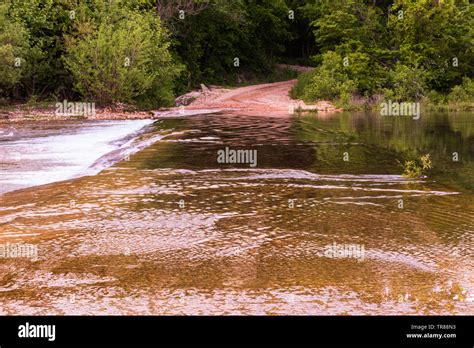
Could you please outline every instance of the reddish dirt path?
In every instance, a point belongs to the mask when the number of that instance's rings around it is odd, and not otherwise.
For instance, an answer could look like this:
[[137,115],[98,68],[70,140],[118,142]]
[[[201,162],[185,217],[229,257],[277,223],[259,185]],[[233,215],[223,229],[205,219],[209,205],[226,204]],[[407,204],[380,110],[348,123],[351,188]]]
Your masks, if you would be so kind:
[[286,116],[293,113],[295,109],[300,108],[306,110],[318,110],[318,112],[333,112],[340,111],[328,102],[320,102],[314,105],[307,105],[303,101],[291,99],[288,94],[291,89],[295,84],[297,80],[291,80],[280,82],[254,85],[232,89],[226,89],[218,88],[207,90],[200,92],[192,92],[188,95],[197,98],[188,105],[172,108],[166,111],[156,113],[156,117],[183,115],[188,115],[200,113],[210,113],[218,111],[225,111],[229,113],[244,113],[248,115],[265,115],[269,113],[273,115]]
[[257,108],[274,109],[281,109],[288,110],[288,106],[293,102],[288,95],[296,80],[282,82],[248,86],[230,90],[225,90],[217,91],[217,94],[210,93],[209,95],[205,95],[201,98],[199,98],[188,107],[192,109],[203,106],[207,108],[234,108],[253,109]]

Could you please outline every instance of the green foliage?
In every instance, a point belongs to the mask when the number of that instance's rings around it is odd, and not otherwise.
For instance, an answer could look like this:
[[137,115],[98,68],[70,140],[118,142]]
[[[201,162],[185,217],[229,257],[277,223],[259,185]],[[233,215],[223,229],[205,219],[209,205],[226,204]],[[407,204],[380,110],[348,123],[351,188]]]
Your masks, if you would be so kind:
[[397,57],[403,64],[422,67],[428,74],[428,88],[446,92],[453,86],[460,83],[463,76],[472,76],[474,72],[474,56],[472,52],[474,41],[474,5],[466,1],[450,1],[428,0],[421,1],[405,0],[398,0],[392,5],[389,17],[389,26],[391,37],[391,49],[397,50]]
[[299,65],[312,66],[314,62],[309,58],[314,55],[316,47],[315,39],[310,24],[310,20],[304,13],[304,5],[309,1],[305,0],[285,0],[288,10],[294,11],[292,13],[288,13],[288,15],[293,14],[293,18],[289,18],[289,30],[291,37],[285,44],[285,50],[282,54],[281,60],[289,64],[295,64]]
[[303,98],[305,91],[311,83],[312,79],[316,72],[313,70],[314,71],[305,72],[299,75],[297,81],[295,85],[290,91],[289,93],[290,97],[295,99],[299,98]]
[[245,16],[244,10],[238,2],[221,7],[214,4],[198,14],[190,16],[185,20],[178,20],[175,24],[176,49],[186,65],[187,71],[186,82],[186,88],[191,88],[202,82],[213,83],[223,83],[226,75],[229,75],[239,70],[234,67],[234,58],[239,58],[241,66],[245,66],[247,62],[247,54],[241,54],[242,46],[248,43],[249,29],[244,20]]
[[[203,83],[211,84],[240,85],[275,76],[274,62],[288,61],[308,63],[309,56],[317,69],[301,76],[291,95],[309,100],[332,99],[346,105],[353,99],[366,100],[381,94],[400,101],[433,98],[433,102],[472,103],[472,84],[463,81],[474,76],[474,5],[467,0],[385,0],[377,1],[355,0],[340,1],[324,0],[183,0],[178,3],[174,0],[4,0],[0,7],[0,97],[30,98],[75,98],[81,96],[96,99],[102,103],[131,102],[152,107],[169,103],[175,94],[184,92]],[[130,67],[124,66],[123,61],[128,55],[134,57]],[[21,66],[14,66],[15,58],[21,58]],[[289,18],[289,10],[294,12],[294,18]]]
[[435,106],[439,105],[443,105],[445,104],[447,99],[446,96],[439,92],[434,90],[431,90],[426,93],[425,104],[433,105]]
[[472,79],[465,77],[461,85],[454,86],[451,91],[448,97],[449,102],[454,103],[473,103],[474,99],[474,82]]
[[414,100],[420,100],[425,95],[426,85],[426,72],[422,69],[419,68],[406,66],[398,63],[389,73],[389,88],[385,94],[386,98],[399,101]]
[[403,164],[404,170],[403,176],[410,178],[418,178],[422,176],[427,170],[432,169],[432,162],[430,154],[426,154],[421,156],[419,160],[411,160],[405,161],[404,166]]
[[302,74],[291,94],[299,96],[302,92],[302,98],[306,101],[311,101],[323,99],[326,100],[340,100],[344,103],[348,103],[351,95],[356,89],[357,82],[349,78],[348,72],[344,69],[342,57],[338,54],[329,50],[323,56],[323,60],[320,66],[308,73]]
[[[317,44],[320,49],[321,53],[313,57],[317,64],[328,65],[324,61],[327,53],[332,52],[338,55],[336,65],[332,65],[331,75],[337,76],[340,81],[330,82],[323,82],[323,74],[319,78],[313,79],[313,83],[307,84],[307,88],[299,87],[306,90],[302,93],[296,89],[292,94],[305,98],[309,101],[313,101],[317,98],[319,93],[313,93],[321,88],[315,85],[317,83],[330,84],[331,93],[325,96],[333,95],[327,99],[336,100],[343,100],[343,104],[347,104],[351,98],[351,94],[355,92],[360,95],[369,95],[379,92],[389,78],[383,68],[386,60],[391,58],[391,52],[386,47],[387,36],[386,22],[383,9],[375,6],[366,5],[363,1],[348,0],[350,1],[319,1],[306,4],[303,8],[305,15],[310,18]],[[323,68],[322,72],[328,73]]]
[[[156,16],[127,9],[111,3],[103,9],[98,9],[99,22],[96,29],[88,33],[83,34],[69,37],[67,41],[67,53],[64,57],[65,64],[73,76],[75,88],[85,97],[102,104],[108,104],[121,101],[130,103],[139,97],[146,99],[154,97],[156,105],[170,103],[172,99],[173,80],[179,72],[180,67],[173,62],[171,54],[168,50],[169,44],[166,40],[165,32]],[[80,27],[84,31],[84,26]]]
[[[347,91],[347,86],[337,82],[323,82],[322,78],[345,75],[355,86],[355,94],[369,96],[384,93],[385,97],[400,100],[419,100],[425,97],[446,93],[465,78],[473,76],[474,60],[472,49],[474,42],[474,5],[465,0],[453,1],[425,0],[365,1],[361,0],[333,1],[311,1],[302,7],[304,14],[310,19],[317,47],[321,51],[313,57],[323,68],[314,73],[321,78],[312,78],[310,83],[308,77],[302,77],[298,87],[293,91],[293,95],[306,98],[319,98],[323,95],[338,99]],[[326,52],[335,52],[348,63],[328,75],[324,60]],[[460,87],[455,90],[452,98],[470,98],[468,93],[462,93]],[[330,93],[319,93],[318,90],[330,90]],[[324,86],[315,86],[316,82]]]
[[[27,1],[11,1],[8,6],[0,5],[0,50],[1,68],[0,92],[4,95],[16,85],[21,86],[17,97],[30,98],[59,97],[74,98],[80,95],[105,104],[117,101],[138,103],[152,107],[168,104],[174,99],[174,81],[181,69],[179,59],[172,54],[168,35],[156,15],[150,11],[132,9],[137,8],[126,1],[93,0],[85,2],[77,0],[31,0]],[[21,57],[21,68],[12,69],[12,57]],[[130,58],[130,67],[124,64],[125,56]]]
[[61,57],[64,52],[64,48],[63,35],[72,21],[69,16],[67,1],[43,0],[30,0],[26,1],[12,1],[10,13],[10,17],[14,20],[23,24],[27,29],[29,33],[29,44],[30,48],[25,53],[24,59],[25,63],[21,82],[24,96],[33,95],[45,95],[49,93],[55,93],[59,90],[66,88],[70,89],[68,75],[62,62]]
[[[247,80],[256,74],[266,74],[270,72],[276,55],[285,49],[283,43],[290,38],[289,27],[287,19],[288,9],[284,1],[280,0],[213,0],[201,11],[187,15],[185,21],[175,17],[167,22],[175,39],[175,48],[182,60],[186,65],[186,73],[182,82],[182,89],[189,89],[202,83],[219,84],[234,84],[239,80]],[[236,58],[238,58],[238,66],[236,66]]]
[[15,21],[8,16],[9,4],[5,3],[6,4],[0,4],[0,92],[6,90],[10,90],[19,82],[24,70],[24,57],[28,47],[28,34],[26,28],[20,23]]
[[[347,64],[344,68],[344,70],[347,74],[352,81],[353,79],[357,91],[362,94],[366,92],[371,92],[376,90],[379,86],[379,78],[378,74],[380,69],[373,64],[370,57],[367,53],[357,52],[349,53],[345,56]],[[369,76],[368,71],[372,71]]]

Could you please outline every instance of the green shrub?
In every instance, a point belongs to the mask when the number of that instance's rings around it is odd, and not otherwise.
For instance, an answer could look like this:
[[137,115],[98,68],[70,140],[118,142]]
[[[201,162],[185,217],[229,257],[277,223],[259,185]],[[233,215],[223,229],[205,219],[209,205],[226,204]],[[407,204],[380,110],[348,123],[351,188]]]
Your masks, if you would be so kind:
[[161,25],[159,18],[147,13],[141,13],[125,9],[113,3],[100,10],[98,15],[100,22],[95,30],[87,30],[87,25],[82,24],[81,30],[74,36],[68,37],[67,44],[67,53],[64,60],[73,77],[75,89],[84,97],[103,105],[118,102],[133,103],[139,101],[143,103],[154,103],[154,107],[171,103],[173,98],[173,81],[180,71],[180,65],[174,62],[170,52],[165,30]]
[[350,80],[347,74],[343,68],[343,64],[342,57],[333,51],[329,51],[324,54],[322,64],[315,69],[310,75],[309,81],[305,81],[305,85],[303,94],[303,98],[305,101],[312,102],[319,100],[337,100],[343,97],[345,98],[355,90],[356,86],[356,82]]
[[448,101],[451,103],[474,103],[474,81],[469,78],[465,77],[461,85],[454,86],[448,96]]
[[345,80],[339,87],[339,94],[337,102],[337,104],[344,108],[348,109],[352,107],[353,106],[352,101],[353,94],[356,90],[356,84],[354,81],[350,80]]
[[413,160],[405,161],[404,166],[403,164],[404,170],[403,176],[405,177],[412,178],[418,178],[422,176],[425,172],[427,170],[431,169],[432,167],[432,162],[430,154],[426,154],[426,155],[421,156],[419,160]]
[[[469,0],[449,1],[428,0],[424,1],[373,1],[351,0],[349,1],[306,1],[302,9],[312,28],[318,53],[313,58],[319,65],[323,65],[324,53],[334,51],[347,60],[344,70],[348,80],[354,81],[358,95],[371,96],[382,94],[387,98],[400,101],[421,100],[425,97],[433,97],[437,104],[443,104],[442,98],[428,91],[445,94],[464,77],[472,77],[474,70],[474,56],[472,52],[473,34],[474,4]],[[451,100],[464,103],[470,98],[465,86],[453,90]],[[318,88],[302,79],[306,87],[301,83],[296,89],[299,95],[304,95],[301,89],[307,90],[311,97],[318,96]],[[337,82],[320,88],[325,91],[337,89]],[[325,78],[331,75],[322,70],[318,75]],[[326,84],[331,82],[319,81]]]
[[347,74],[349,79],[353,81],[355,89],[361,94],[372,94],[376,91],[380,84],[380,75],[382,75],[380,67],[373,63],[369,55],[365,53],[358,52],[354,52],[346,55],[343,57],[347,60],[347,64],[342,66]]
[[434,90],[430,90],[426,95],[426,102],[430,104],[437,105],[441,105],[445,104],[446,100],[446,96],[441,93]]
[[298,76],[296,84],[292,88],[289,93],[290,97],[296,99],[303,99],[304,95],[304,92],[309,84],[310,84],[313,77],[316,73],[316,72],[317,71],[313,70],[311,71],[302,73]]
[[389,99],[393,99],[400,101],[420,100],[425,95],[426,85],[426,74],[424,70],[416,67],[411,67],[401,64],[397,64],[394,69],[389,72],[390,88],[385,90],[385,97]]
[[[271,73],[276,59],[276,55],[281,54],[285,49],[284,43],[292,37],[289,30],[290,22],[287,18],[289,10],[285,1],[265,0],[193,0],[194,4],[207,3],[200,11],[186,13],[186,20],[180,20],[177,15],[166,21],[167,26],[171,29],[175,42],[174,48],[186,65],[186,75],[181,77],[186,88],[198,87],[200,83],[225,85],[232,84],[241,77],[250,75],[264,77]],[[239,58],[239,67],[234,66],[234,58]],[[168,1],[171,5],[174,1]]]

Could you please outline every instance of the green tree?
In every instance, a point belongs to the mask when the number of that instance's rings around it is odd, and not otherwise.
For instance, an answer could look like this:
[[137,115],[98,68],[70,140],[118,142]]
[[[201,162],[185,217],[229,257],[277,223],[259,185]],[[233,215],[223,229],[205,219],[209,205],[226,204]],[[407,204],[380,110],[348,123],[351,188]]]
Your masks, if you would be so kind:
[[[310,20],[319,53],[312,57],[316,63],[324,65],[325,52],[335,52],[347,62],[342,68],[348,79],[354,82],[357,93],[368,96],[381,93],[388,97],[399,99],[420,99],[425,96],[435,96],[448,93],[454,86],[460,85],[464,78],[473,76],[474,60],[472,49],[474,42],[474,5],[466,0],[412,0],[376,1],[354,0],[343,1],[311,0],[303,8],[303,12]],[[318,95],[318,87],[306,77],[302,77],[300,85],[293,91],[297,95]],[[319,75],[326,70],[321,68]],[[340,95],[333,90],[333,95]],[[347,93],[346,89],[340,93]]]
[[378,92],[385,84],[388,77],[384,72],[384,68],[392,58],[393,53],[387,45],[386,17],[384,15],[388,5],[384,3],[377,5],[373,3],[367,4],[363,1],[357,0],[347,1],[315,1],[307,3],[302,9],[304,13],[310,20],[319,53],[313,57],[316,64],[321,64],[324,58],[324,53],[330,51],[335,52],[346,62],[341,68],[350,80],[359,94],[373,94]]
[[28,33],[26,29],[22,24],[11,19],[8,15],[9,7],[9,3],[0,4],[0,92],[2,96],[7,96],[7,92],[11,92],[12,88],[20,82],[24,69],[24,58],[28,48]]
[[95,15],[97,22],[82,21],[78,23],[76,33],[67,38],[66,54],[64,60],[66,65],[73,77],[75,89],[83,96],[101,104],[107,104],[119,102],[126,102],[130,103],[138,101],[151,104],[155,107],[173,102],[173,81],[180,72],[180,65],[175,63],[169,49],[169,43],[165,30],[161,25],[159,18],[147,12],[134,11],[115,3],[98,2]]
[[29,44],[30,48],[25,55],[25,63],[23,76],[21,82],[23,89],[23,95],[26,97],[36,95],[45,96],[70,90],[71,86],[68,74],[62,62],[61,57],[64,53],[64,35],[71,27],[72,20],[69,11],[74,8],[72,0],[30,0],[26,1],[12,1],[10,15],[12,19],[23,24],[27,29],[29,33]]
[[207,2],[195,1],[194,10],[183,12],[184,18],[180,18],[177,10],[174,15],[169,15],[170,10],[166,10],[165,21],[167,26],[173,34],[175,49],[186,66],[186,73],[183,83],[184,87],[188,89],[196,86],[203,82],[213,84],[234,83],[242,77],[253,74],[265,74],[270,72],[277,57],[285,48],[284,44],[290,37],[288,13],[288,8],[283,0],[212,0]]
[[407,0],[397,0],[390,9],[389,22],[390,35],[392,48],[398,52],[397,60],[408,66],[418,66],[427,72],[428,85],[432,89],[446,92],[453,86],[462,82],[463,76],[474,76],[474,56],[471,51],[474,44],[474,6],[467,1],[439,0],[425,0],[421,1]]

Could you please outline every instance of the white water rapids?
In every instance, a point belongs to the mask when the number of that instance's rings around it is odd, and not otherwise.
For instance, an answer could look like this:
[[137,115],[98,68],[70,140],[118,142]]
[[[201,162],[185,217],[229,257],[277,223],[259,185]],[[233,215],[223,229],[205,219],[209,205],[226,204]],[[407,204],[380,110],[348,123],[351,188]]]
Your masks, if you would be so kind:
[[148,120],[127,120],[125,121],[98,121],[83,123],[67,123],[57,127],[49,127],[40,125],[19,125],[5,129],[0,129],[0,194],[18,189],[41,185],[73,178],[85,175],[94,175],[104,167],[98,166],[91,167],[100,158],[108,153],[129,147],[140,130],[154,121]]

